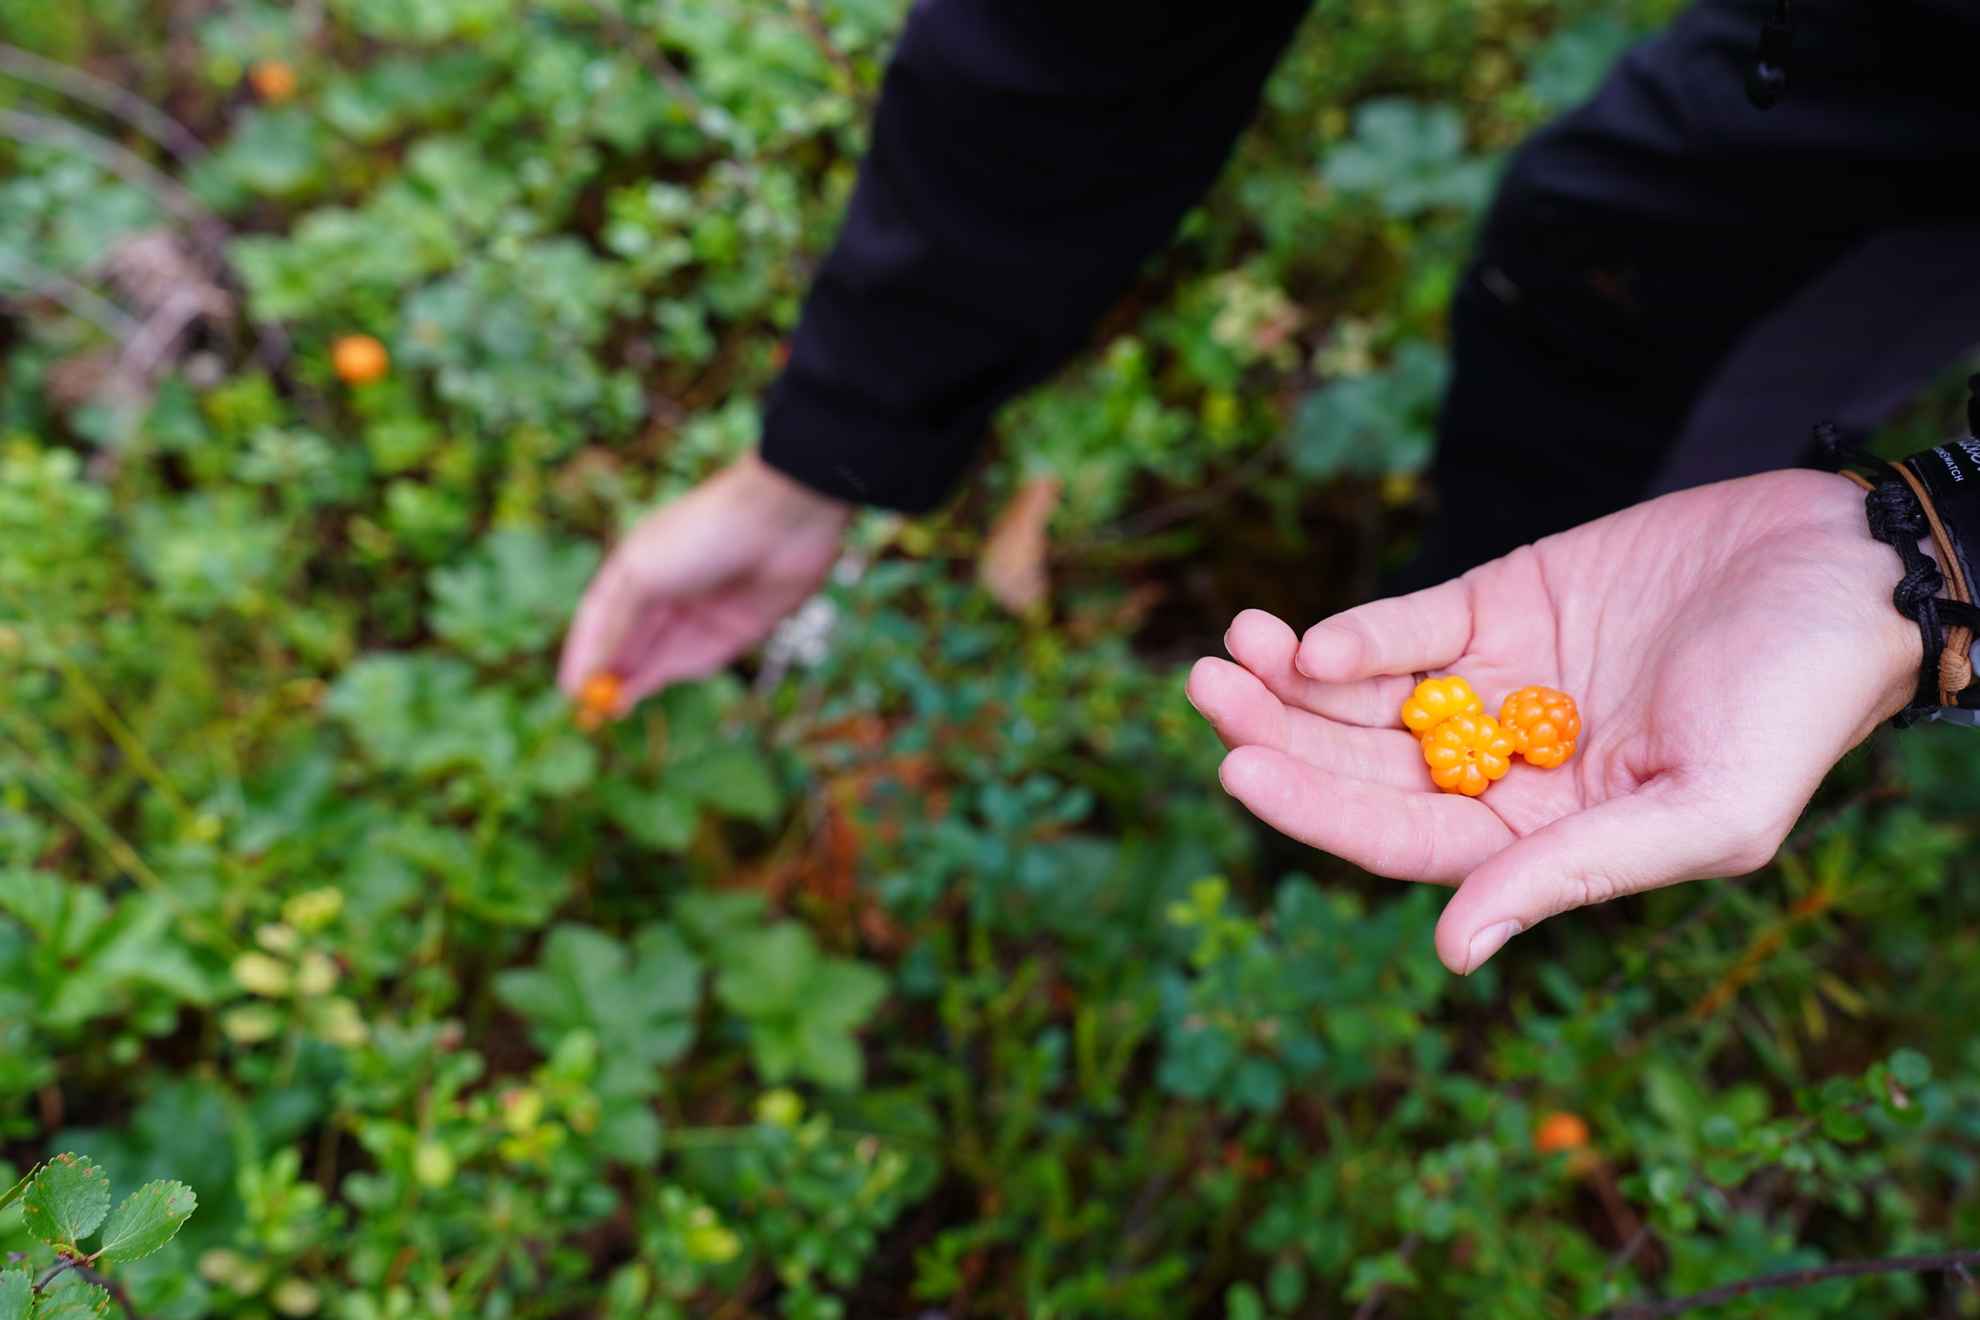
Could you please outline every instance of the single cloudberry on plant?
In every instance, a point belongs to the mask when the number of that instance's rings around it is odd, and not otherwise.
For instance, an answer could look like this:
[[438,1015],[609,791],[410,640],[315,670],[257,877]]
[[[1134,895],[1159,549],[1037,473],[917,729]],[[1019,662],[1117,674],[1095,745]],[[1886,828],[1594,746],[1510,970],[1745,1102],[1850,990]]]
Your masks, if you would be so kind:
[[1422,751],[1435,785],[1445,791],[1476,797],[1509,771],[1515,740],[1491,716],[1460,714],[1439,723],[1422,741]]
[[390,369],[390,358],[385,346],[374,337],[362,333],[339,337],[332,345],[332,365],[338,377],[350,385],[368,384],[384,377]]
[[1590,1131],[1586,1122],[1578,1115],[1571,1112],[1557,1111],[1545,1115],[1535,1128],[1534,1145],[1536,1152],[1543,1155],[1578,1150],[1587,1146],[1590,1140]]
[[298,84],[296,73],[291,65],[280,59],[266,59],[257,62],[250,67],[248,78],[255,91],[263,100],[273,104],[283,104],[294,98]]
[[1426,679],[1419,683],[1401,708],[1401,718],[1406,727],[1420,737],[1426,736],[1441,723],[1457,715],[1478,715],[1483,713],[1483,705],[1468,681],[1458,675]]
[[1520,688],[1506,698],[1499,713],[1499,722],[1513,737],[1518,753],[1532,765],[1543,768],[1554,768],[1564,763],[1574,754],[1581,729],[1581,720],[1573,698],[1559,690],[1537,685]]

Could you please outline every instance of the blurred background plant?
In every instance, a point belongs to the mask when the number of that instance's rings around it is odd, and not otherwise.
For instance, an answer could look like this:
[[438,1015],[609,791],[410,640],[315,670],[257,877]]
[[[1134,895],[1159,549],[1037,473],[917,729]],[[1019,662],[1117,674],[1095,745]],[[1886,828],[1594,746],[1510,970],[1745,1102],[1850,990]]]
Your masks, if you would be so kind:
[[[119,1275],[145,1316],[291,1316],[1565,1316],[1771,1271],[1980,1242],[1980,957],[1967,824],[1980,800],[1980,744],[1927,731],[1877,742],[1841,769],[1779,864],[1754,880],[1666,892],[1553,922],[1470,981],[1445,976],[1429,948],[1437,896],[1397,890],[1262,832],[1214,790],[1215,742],[1180,696],[1180,673],[1249,604],[1305,621],[1372,589],[1434,509],[1419,483],[1444,370],[1443,314],[1501,153],[1584,93],[1670,0],[1321,0],[1224,180],[1064,376],[1007,410],[998,457],[946,515],[863,520],[847,571],[756,674],[683,686],[591,737],[550,685],[552,648],[603,538],[753,443],[759,396],[845,198],[902,0],[94,0],[0,4],[0,1152],[16,1170],[80,1149],[122,1186],[182,1178],[201,1203],[182,1234]],[[1956,1277],[1892,1272],[1756,1296],[1725,1315],[1980,1314]],[[1956,414],[1934,395],[1905,424],[1935,439]],[[0,1210],[0,1246],[29,1244],[19,1207]]]

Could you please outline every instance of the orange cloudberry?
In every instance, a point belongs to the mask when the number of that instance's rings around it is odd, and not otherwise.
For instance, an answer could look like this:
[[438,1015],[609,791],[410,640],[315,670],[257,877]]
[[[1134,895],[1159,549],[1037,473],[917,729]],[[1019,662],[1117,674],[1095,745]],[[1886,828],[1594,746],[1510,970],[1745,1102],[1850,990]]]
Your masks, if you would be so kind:
[[1460,714],[1440,722],[1422,741],[1422,751],[1435,785],[1445,791],[1476,797],[1508,772],[1515,741],[1491,716]]
[[1553,1112],[1544,1116],[1535,1128],[1533,1143],[1536,1152],[1543,1155],[1586,1148],[1590,1140],[1590,1131],[1586,1122],[1579,1116],[1571,1112]]
[[1459,676],[1426,679],[1416,685],[1412,695],[1402,704],[1401,717],[1405,726],[1420,737],[1426,736],[1441,723],[1457,715],[1477,715],[1483,713],[1483,705],[1468,681]]
[[1568,694],[1552,688],[1537,685],[1520,688],[1506,698],[1499,713],[1499,723],[1513,736],[1518,753],[1532,765],[1543,768],[1557,767],[1569,759],[1575,752],[1582,725],[1575,702]]

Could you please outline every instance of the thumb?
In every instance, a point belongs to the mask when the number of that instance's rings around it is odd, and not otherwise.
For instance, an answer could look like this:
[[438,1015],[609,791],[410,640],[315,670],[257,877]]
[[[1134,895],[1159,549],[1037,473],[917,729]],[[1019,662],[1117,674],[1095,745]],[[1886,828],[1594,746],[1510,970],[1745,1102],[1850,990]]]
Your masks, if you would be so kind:
[[1452,971],[1468,976],[1492,956],[1508,939],[1553,915],[1617,897],[1691,879],[1745,873],[1766,864],[1779,840],[1727,821],[1724,812],[1702,794],[1653,784],[1562,818],[1508,846],[1469,873],[1445,908],[1435,933],[1439,957]]

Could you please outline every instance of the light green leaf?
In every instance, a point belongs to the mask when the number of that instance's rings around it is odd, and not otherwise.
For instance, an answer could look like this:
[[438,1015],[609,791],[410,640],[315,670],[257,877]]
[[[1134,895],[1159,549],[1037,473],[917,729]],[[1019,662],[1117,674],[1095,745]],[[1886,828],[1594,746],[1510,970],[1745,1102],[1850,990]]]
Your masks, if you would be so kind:
[[98,1256],[102,1261],[114,1263],[134,1261],[150,1254],[168,1243],[197,1207],[197,1199],[191,1188],[177,1181],[159,1180],[144,1185],[128,1196],[110,1216],[104,1226]]
[[12,1269],[0,1274],[0,1320],[28,1320],[33,1307],[32,1276],[26,1269]]
[[72,1277],[70,1281],[54,1288],[42,1295],[34,1312],[35,1320],[93,1320],[111,1314],[112,1297],[101,1287]]
[[784,922],[765,930],[751,932],[728,941],[720,951],[721,967],[716,990],[725,1007],[745,1018],[761,1018],[796,1012],[817,961],[817,951],[809,931],[794,922]]
[[108,1176],[88,1158],[66,1153],[55,1156],[41,1169],[24,1195],[24,1223],[31,1233],[49,1245],[73,1245],[101,1224],[109,1208],[110,1192]]
[[670,927],[654,923],[635,935],[632,949],[600,931],[580,925],[561,925],[551,934],[536,967],[504,973],[497,981],[496,992],[502,1002],[531,1021],[537,1044],[548,1052],[573,1031],[588,1031],[597,1038],[601,1052],[613,1064],[612,1077],[639,1079],[632,1088],[646,1094],[658,1084],[652,1069],[679,1058],[691,1045],[701,990],[701,965]]

